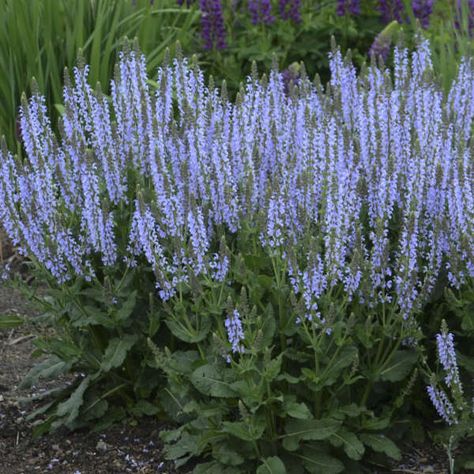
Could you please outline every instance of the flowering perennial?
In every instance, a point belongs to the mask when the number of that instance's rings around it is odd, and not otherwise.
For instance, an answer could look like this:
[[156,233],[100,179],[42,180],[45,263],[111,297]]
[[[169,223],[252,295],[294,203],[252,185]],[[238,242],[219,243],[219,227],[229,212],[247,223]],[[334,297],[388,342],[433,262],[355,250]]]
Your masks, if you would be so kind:
[[445,393],[442,389],[438,389],[431,384],[427,387],[427,391],[430,399],[439,415],[446,423],[450,425],[458,423],[454,407],[448,399]]
[[200,0],[202,36],[204,44],[204,48],[210,50],[215,45],[217,49],[222,49],[226,48],[226,36],[224,24],[224,20],[222,2],[221,0]]
[[443,320],[442,332],[437,335],[436,338],[438,358],[446,374],[444,381],[448,387],[456,386],[461,391],[462,391],[455,349],[454,346],[454,337],[452,333],[448,332],[446,324]]
[[[134,51],[122,54],[108,100],[100,91],[94,92],[87,82],[88,67],[76,68],[64,88],[65,111],[60,120],[60,137],[53,134],[43,97],[35,93],[21,108],[21,131],[27,158],[19,160],[2,147],[0,182],[0,220],[14,244],[45,267],[60,284],[78,276],[90,279],[117,266],[146,262],[155,273],[158,296],[165,300],[173,296],[178,284],[193,274],[207,274],[220,281],[226,280],[231,258],[218,249],[222,235],[238,234],[244,222],[256,227],[262,247],[287,261],[294,290],[305,297],[305,319],[322,322],[317,299],[337,285],[350,297],[372,306],[381,303],[396,304],[405,319],[424,302],[442,272],[455,288],[474,275],[474,197],[471,133],[474,110],[474,68],[465,60],[448,96],[444,95],[429,78],[432,67],[428,44],[423,42],[410,59],[407,50],[396,49],[394,74],[374,67],[362,76],[337,51],[331,55],[331,82],[326,91],[302,76],[289,92],[280,73],[274,71],[264,83],[250,78],[233,104],[205,85],[202,71],[182,60],[157,70],[156,89],[152,89],[146,75],[144,58]],[[449,341],[442,340],[440,354],[449,354]]]
[[261,22],[265,24],[270,24],[274,22],[276,18],[271,14],[272,9],[271,0],[249,0],[248,7],[251,18],[252,23],[255,25]]
[[338,0],[336,10],[337,15],[342,16],[346,15],[347,14],[355,15],[356,16],[360,14],[360,0]]
[[233,354],[234,353],[244,352],[244,348],[242,342],[244,339],[244,333],[240,316],[239,312],[235,309],[232,314],[227,317],[225,321],[225,326],[227,331],[228,339],[231,345]]

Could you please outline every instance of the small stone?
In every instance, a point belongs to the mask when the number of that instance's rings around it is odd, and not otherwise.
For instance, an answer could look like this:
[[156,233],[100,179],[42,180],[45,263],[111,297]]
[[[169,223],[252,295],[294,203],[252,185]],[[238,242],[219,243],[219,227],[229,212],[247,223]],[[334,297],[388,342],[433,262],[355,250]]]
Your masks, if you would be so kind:
[[108,446],[103,440],[99,440],[96,446],[96,450],[104,452],[105,451],[107,451],[108,447]]

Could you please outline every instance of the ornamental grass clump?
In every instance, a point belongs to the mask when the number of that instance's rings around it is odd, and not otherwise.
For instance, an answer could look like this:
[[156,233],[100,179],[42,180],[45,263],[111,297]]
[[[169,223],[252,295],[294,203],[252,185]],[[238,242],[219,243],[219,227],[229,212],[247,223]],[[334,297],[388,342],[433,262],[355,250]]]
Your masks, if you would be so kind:
[[191,459],[199,461],[194,472],[342,472],[379,452],[397,459],[400,452],[389,436],[391,424],[411,406],[406,396],[414,383],[421,354],[426,305],[442,305],[440,290],[449,285],[459,292],[474,274],[474,209],[471,128],[474,111],[474,68],[466,59],[448,97],[436,86],[427,42],[412,54],[397,48],[394,72],[373,65],[360,74],[336,49],[330,56],[331,79],[326,88],[307,79],[302,68],[298,82],[287,85],[277,70],[261,78],[247,78],[234,103],[228,99],[224,83],[220,92],[193,63],[181,58],[159,68],[153,81],[146,76],[145,58],[132,48],[122,52],[108,96],[88,84],[88,66],[79,66],[65,76],[64,111],[59,122],[60,136],[53,134],[43,98],[37,92],[21,106],[21,131],[25,152],[23,157],[1,150],[0,215],[4,228],[48,288],[45,296],[34,296],[45,310],[43,320],[55,330],[36,340],[37,353],[49,355],[29,375],[23,384],[72,371],[76,381],[51,393],[37,433],[60,427],[104,426],[127,416],[151,415],[174,421],[177,429],[162,433],[167,457],[181,466]]

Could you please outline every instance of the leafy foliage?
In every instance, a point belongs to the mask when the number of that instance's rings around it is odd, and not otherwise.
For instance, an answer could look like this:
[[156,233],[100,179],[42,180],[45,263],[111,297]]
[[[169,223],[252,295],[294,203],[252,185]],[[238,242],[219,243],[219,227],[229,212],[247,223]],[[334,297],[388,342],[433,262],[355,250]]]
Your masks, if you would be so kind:
[[131,48],[122,53],[109,97],[87,84],[87,68],[78,66],[66,80],[59,141],[53,134],[42,97],[36,94],[21,109],[23,135],[28,156],[24,161],[1,150],[0,209],[4,226],[31,259],[39,280],[49,287],[46,297],[34,296],[44,309],[42,319],[55,333],[36,339],[37,355],[48,356],[28,376],[24,384],[70,372],[76,376],[72,383],[44,396],[46,404],[32,415],[42,415],[37,434],[63,426],[72,429],[92,425],[98,430],[125,417],[160,416],[176,425],[162,434],[166,456],[179,467],[196,461],[194,472],[342,472],[379,454],[396,459],[400,456],[390,427],[405,416],[410,405],[408,397],[425,357],[424,332],[428,315],[441,313],[446,304],[468,329],[470,301],[458,295],[471,285],[473,238],[472,185],[465,177],[472,173],[469,144],[473,97],[464,97],[465,83],[474,84],[474,72],[467,62],[448,99],[434,82],[428,44],[422,43],[409,62],[407,50],[398,50],[395,80],[388,70],[374,66],[360,75],[336,49],[331,55],[332,83],[326,88],[305,78],[288,84],[277,71],[259,80],[251,76],[233,104],[211,84],[207,88],[197,66],[180,59],[159,69],[156,82],[147,80],[145,59]]

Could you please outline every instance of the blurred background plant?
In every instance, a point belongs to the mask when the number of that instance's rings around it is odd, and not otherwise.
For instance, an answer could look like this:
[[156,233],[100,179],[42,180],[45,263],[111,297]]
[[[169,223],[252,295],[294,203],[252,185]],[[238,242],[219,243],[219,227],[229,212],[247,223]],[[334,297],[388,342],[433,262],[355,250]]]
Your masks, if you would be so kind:
[[298,63],[303,61],[310,78],[318,71],[324,84],[329,77],[327,53],[332,35],[343,52],[351,48],[352,59],[358,68],[373,54],[389,62],[391,47],[397,42],[413,45],[414,32],[422,33],[430,39],[437,71],[442,71],[441,80],[446,89],[455,75],[460,58],[472,52],[472,40],[474,0],[302,0],[162,0],[158,3],[151,0],[41,0],[33,2],[26,0],[0,0],[2,13],[0,35],[0,69],[3,73],[0,79],[0,135],[5,135],[8,144],[12,146],[18,138],[16,120],[20,97],[23,91],[29,93],[31,77],[35,78],[41,91],[45,91],[48,109],[61,102],[62,69],[74,66],[79,49],[85,62],[91,65],[91,81],[100,81],[106,94],[116,54],[125,37],[136,38],[147,57],[150,74],[162,61],[167,47],[172,49],[178,40],[185,55],[197,54],[200,65],[206,72],[219,80],[225,79],[231,96],[238,91],[240,82],[249,72],[254,60],[266,71],[276,62],[293,77]]
[[91,81],[99,81],[106,87],[112,74],[116,54],[121,47],[123,36],[137,37],[148,59],[150,69],[155,69],[162,61],[166,48],[173,48],[177,40],[184,44],[190,44],[193,28],[199,18],[199,11],[181,8],[172,0],[159,1],[159,5],[154,5],[147,0],[138,0],[134,2],[127,0],[72,0],[41,0],[32,2],[27,0],[0,0],[0,69],[2,73],[0,79],[0,136],[5,135],[7,142],[12,146],[18,138],[16,121],[21,94],[29,91],[31,80],[34,76],[40,90],[45,92],[48,108],[62,102],[63,68],[75,66],[79,49],[86,62],[91,65]]

